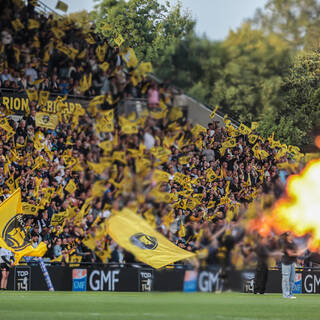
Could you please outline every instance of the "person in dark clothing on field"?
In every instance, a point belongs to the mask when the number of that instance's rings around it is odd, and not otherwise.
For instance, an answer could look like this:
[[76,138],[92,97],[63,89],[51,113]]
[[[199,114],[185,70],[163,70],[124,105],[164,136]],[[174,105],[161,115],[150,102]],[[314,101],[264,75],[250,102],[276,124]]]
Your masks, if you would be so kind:
[[273,252],[272,251],[270,247],[269,238],[265,237],[260,237],[260,238],[256,247],[255,250],[257,257],[257,263],[255,276],[255,280],[254,293],[257,294],[264,294],[266,289],[266,286],[268,278],[268,258],[271,256],[276,256],[281,254],[281,253],[277,251]]
[[255,280],[254,293],[257,294],[263,294],[265,293],[266,285],[268,277],[268,260],[269,254],[268,243],[268,239],[266,238],[261,237],[255,249],[255,250],[257,257],[257,263],[255,276]]

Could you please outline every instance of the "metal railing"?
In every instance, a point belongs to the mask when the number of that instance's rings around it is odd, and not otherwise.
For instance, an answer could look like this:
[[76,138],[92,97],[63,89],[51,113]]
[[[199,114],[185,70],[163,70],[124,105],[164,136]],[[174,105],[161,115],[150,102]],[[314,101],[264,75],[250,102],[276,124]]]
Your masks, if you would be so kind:
[[62,16],[61,15],[51,8],[44,3],[42,1],[38,0],[37,5],[35,8],[35,9],[38,13],[43,14],[46,16],[47,16],[52,13],[53,13],[58,16]]
[[127,98],[123,99],[118,103],[116,108],[118,114],[122,114],[127,115],[133,112],[134,112],[139,116],[143,110],[147,108],[147,99],[134,99],[132,98],[126,99]]
[[[55,266],[78,267],[95,268],[97,267],[102,268],[100,267],[109,268],[122,268],[127,269],[131,268],[135,269],[146,268],[153,269],[152,267],[146,264],[138,262],[132,263],[120,263],[112,262],[108,263],[90,262],[79,262],[75,261],[71,262],[63,262],[65,263],[47,261],[43,259],[44,264],[47,266]],[[183,270],[191,270],[194,268],[190,265],[186,264],[170,264],[160,269],[161,270],[172,270],[176,269]],[[38,265],[39,261],[35,258],[36,259],[26,262],[19,263],[20,266],[28,265],[32,266],[33,265]]]
[[[97,267],[102,268],[100,267],[109,268],[122,268],[126,269],[131,268],[135,269],[146,268],[153,269],[152,267],[146,264],[140,262],[128,263],[123,263],[111,262],[107,263],[95,262],[76,262],[78,261],[70,262],[63,262],[65,263],[46,261],[44,258],[44,262],[46,266],[55,266],[78,267],[95,268]],[[194,270],[193,266],[189,264],[184,264],[179,263],[175,264],[170,264],[160,269],[161,270]],[[308,271],[306,272],[315,271],[320,271],[320,266],[314,266],[312,267],[296,267],[296,272],[301,272]],[[20,266],[27,265],[39,265],[36,257],[34,260],[27,263],[22,263],[18,265],[22,265]],[[213,269],[218,270],[222,268],[218,265],[207,265],[206,268],[209,269]],[[273,267],[268,267],[269,271],[281,271],[281,267],[275,266]],[[243,269],[243,271],[248,271],[248,269]],[[253,268],[249,270],[255,270]]]
[[[0,87],[0,96],[7,93],[7,94],[16,95],[22,95],[27,96],[27,94],[25,90],[10,88]],[[94,97],[92,96],[88,96],[76,95],[68,94],[68,99],[86,100],[88,101],[92,99]],[[50,92],[50,97],[52,97],[65,96],[61,93],[57,92]]]

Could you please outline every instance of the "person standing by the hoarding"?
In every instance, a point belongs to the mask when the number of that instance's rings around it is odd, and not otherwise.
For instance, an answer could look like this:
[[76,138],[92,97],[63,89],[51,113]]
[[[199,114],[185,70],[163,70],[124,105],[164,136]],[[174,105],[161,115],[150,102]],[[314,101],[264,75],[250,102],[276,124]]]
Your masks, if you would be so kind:
[[12,252],[4,248],[0,248],[0,259],[1,279],[1,290],[7,290],[7,285],[9,273],[9,268],[13,266],[14,260],[14,256]]
[[283,243],[282,242],[283,256],[281,261],[282,271],[282,291],[284,299],[285,298],[293,299],[297,298],[293,295],[293,291],[295,276],[295,269],[296,265],[295,265],[297,257],[303,253],[304,249],[299,252],[295,243],[294,244],[294,239],[292,233],[287,232],[282,236],[284,236]]
[[254,292],[256,294],[263,294],[265,293],[266,285],[268,277],[268,260],[269,254],[268,243],[268,239],[263,237],[262,236],[259,240],[255,250],[257,257],[257,263],[255,275],[255,279]]
[[273,257],[277,258],[282,256],[282,253],[279,251],[273,251],[272,247],[270,243],[270,238],[260,236],[258,240],[257,246],[255,248],[257,259],[257,263],[255,275],[255,279],[254,292],[256,294],[264,294],[266,290],[266,286],[268,278],[268,263],[269,257]]

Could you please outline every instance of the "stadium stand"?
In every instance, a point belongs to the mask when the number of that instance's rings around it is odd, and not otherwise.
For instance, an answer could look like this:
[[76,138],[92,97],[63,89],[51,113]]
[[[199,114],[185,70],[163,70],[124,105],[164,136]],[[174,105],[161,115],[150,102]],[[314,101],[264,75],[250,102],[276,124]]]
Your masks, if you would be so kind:
[[[24,211],[30,214],[25,222],[33,245],[45,240],[49,248],[45,258],[57,264],[80,263],[117,263],[134,262],[134,257],[116,244],[107,234],[106,222],[112,211],[128,206],[174,243],[185,249],[200,252],[201,263],[224,265],[245,263],[250,255],[251,241],[245,234],[242,222],[245,218],[249,203],[265,194],[271,194],[277,198],[281,195],[288,172],[294,172],[299,169],[296,161],[302,157],[297,148],[284,145],[270,137],[266,139],[259,136],[257,123],[253,123],[250,128],[241,123],[236,129],[226,115],[221,123],[208,119],[208,126],[192,125],[175,103],[176,95],[170,86],[158,84],[146,77],[152,68],[150,63],[138,62],[132,49],[122,48],[120,38],[114,47],[105,39],[100,38],[93,29],[83,30],[71,19],[52,14],[44,15],[36,11],[33,2],[13,1],[5,0],[0,3],[0,25],[1,35],[0,58],[1,101],[0,142],[0,176],[1,200],[6,199],[16,188],[21,187]],[[29,101],[24,110],[16,110],[23,101]],[[231,252],[237,252],[237,259],[231,262]],[[70,104],[70,98],[77,102]],[[214,117],[216,110],[209,117]]]

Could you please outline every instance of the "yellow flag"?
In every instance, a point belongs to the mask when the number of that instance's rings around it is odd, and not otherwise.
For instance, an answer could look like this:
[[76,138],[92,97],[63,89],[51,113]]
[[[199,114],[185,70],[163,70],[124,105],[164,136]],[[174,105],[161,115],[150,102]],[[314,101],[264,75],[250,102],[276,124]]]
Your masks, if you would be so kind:
[[191,156],[182,156],[184,157],[180,157],[179,160],[178,158],[179,164],[184,165],[189,163],[191,158]]
[[251,125],[251,130],[256,130],[259,126],[259,122],[252,122]]
[[[109,121],[113,121],[114,119],[114,109],[111,109],[103,112],[105,118]],[[120,120],[120,117],[119,118]]]
[[50,93],[49,91],[40,91],[38,104],[41,106],[46,106],[47,104],[47,103]]
[[96,55],[100,63],[102,63],[104,60],[107,47],[107,45],[105,44],[103,45],[101,45],[97,46],[96,51]]
[[295,154],[299,154],[301,150],[300,149],[299,147],[290,145],[288,147],[288,152],[291,153]]
[[92,82],[92,73],[90,73],[88,77],[86,76],[88,75],[84,74],[82,79],[80,79],[80,89],[81,93],[83,93],[91,88]]
[[92,186],[92,190],[91,192],[93,197],[98,197],[102,196],[105,191],[106,191],[105,182],[106,181],[101,180],[97,180]]
[[139,260],[155,268],[160,268],[175,262],[193,257],[194,253],[183,250],[171,242],[161,234],[157,232],[142,218],[137,215],[128,208],[124,208],[123,210],[115,214],[109,219],[108,228],[109,233],[113,240],[130,252]]
[[103,62],[105,63],[99,64],[99,66],[102,70],[106,72],[109,68],[109,63],[107,62]]
[[0,128],[8,132],[14,132],[13,128],[10,125],[7,119],[6,118],[2,118],[1,120],[0,118]]
[[13,192],[15,188],[15,183],[13,174],[12,173],[6,182],[6,186],[7,185],[11,193],[12,192]]
[[53,34],[54,34],[56,38],[60,39],[65,36],[65,32],[62,30],[58,28],[54,27],[52,27],[51,30]]
[[71,178],[65,188],[65,189],[67,192],[72,193],[76,191],[77,187],[77,186],[73,180]]
[[207,129],[201,125],[200,124],[196,124],[191,130],[192,134],[196,137],[198,137],[198,136],[202,131],[205,134],[207,131]]
[[214,201],[209,201],[207,205],[207,209],[214,208],[216,202]]
[[249,143],[251,144],[255,144],[256,140],[257,142],[258,136],[257,135],[251,134],[248,136]]
[[96,130],[99,132],[113,132],[114,130],[114,122],[112,121],[110,121],[104,118],[100,118],[96,123]]
[[66,216],[65,212],[61,212],[63,213],[55,213],[52,217],[51,221],[51,225],[55,226],[60,225],[61,225],[66,217]]
[[158,183],[164,182],[168,182],[170,178],[170,174],[167,172],[157,169],[155,169],[153,173],[153,179]]
[[68,5],[64,2],[60,0],[57,2],[57,3],[55,8],[60,10],[64,12],[67,12],[68,8]]
[[263,160],[269,156],[269,153],[267,151],[263,150],[259,150],[260,159]]
[[31,204],[27,202],[22,202],[22,210],[24,214],[37,215],[38,211],[38,207],[35,205]]
[[38,79],[33,81],[32,83],[35,87],[38,83],[39,84],[44,81],[44,77],[43,79]]
[[86,57],[87,51],[85,48],[84,50],[79,53],[77,57],[77,59],[84,59]]
[[119,34],[114,40],[114,41],[119,48],[121,45],[124,41],[124,40],[121,34]]
[[103,104],[105,100],[105,96],[103,95],[98,95],[100,96],[95,96],[94,98],[90,100],[89,105],[90,106],[95,106],[101,104]]
[[235,147],[237,143],[236,144],[236,140],[235,138],[231,138],[222,143],[222,148],[231,148]]
[[112,30],[112,26],[109,24],[105,22],[101,22],[100,27],[101,30],[104,31],[110,31]]
[[105,169],[111,166],[111,162],[102,162],[96,163],[88,161],[87,160],[87,164],[89,168],[90,169],[97,173],[97,174],[101,175]]
[[11,21],[11,23],[16,32],[19,31],[19,30],[24,28],[24,26],[19,18],[18,18],[15,20]]
[[106,141],[104,141],[98,144],[98,146],[104,150],[106,152],[111,152],[113,148],[113,146],[112,141],[108,140]]
[[41,242],[37,248],[33,248],[28,238],[27,232],[22,218],[23,213],[22,211],[21,196],[21,192],[18,188],[10,197],[0,204],[0,246],[15,253],[15,264],[18,264],[19,260],[24,256],[42,256],[46,253],[47,248],[45,243]]
[[90,32],[85,39],[85,41],[89,44],[95,44],[96,42],[94,38]]
[[209,168],[206,173],[207,178],[209,182],[211,182],[217,179],[218,177],[214,170],[211,168]]
[[126,155],[124,151],[114,151],[112,156],[112,160],[115,161],[119,161],[125,164],[127,163],[126,159]]
[[130,67],[135,68],[137,66],[138,62],[138,60],[136,56],[135,51],[131,48],[129,48],[127,53],[128,55],[128,57],[126,61],[128,67]]
[[152,118],[157,120],[165,118],[167,114],[167,110],[163,110],[165,111],[152,111],[151,110],[150,115]]
[[46,64],[47,64],[50,59],[50,50],[51,49],[47,48],[44,53],[43,59],[43,63]]
[[40,27],[40,23],[36,20],[32,19],[29,19],[28,22],[28,29],[30,30],[34,29],[38,29]]
[[219,107],[217,105],[212,112],[209,117],[212,119],[214,118],[217,111]]
[[239,132],[244,135],[248,135],[250,134],[252,130],[248,127],[242,123],[241,123],[239,127]]
[[183,117],[183,113],[181,109],[182,108],[177,107],[173,107],[170,111],[169,116],[169,120],[171,121],[175,121]]
[[35,90],[26,90],[27,95],[29,100],[32,101],[38,101],[38,92]]
[[138,74],[142,74],[143,75],[147,73],[151,73],[153,69],[152,66],[151,62],[141,62],[140,65],[139,65],[137,70]]
[[124,125],[121,125],[121,131],[125,134],[138,134],[138,126],[136,122],[127,121]]
[[186,228],[185,228],[183,223],[181,222],[183,221],[181,221],[178,233],[179,237],[183,238],[184,237],[186,236]]
[[74,165],[75,163],[76,165],[77,160],[73,157],[67,154],[64,154],[62,157],[67,167],[68,168]]
[[43,112],[37,112],[36,115],[35,119],[36,123],[36,126],[50,129],[55,130],[57,126],[59,121],[58,119],[58,115],[54,114],[51,114]]

